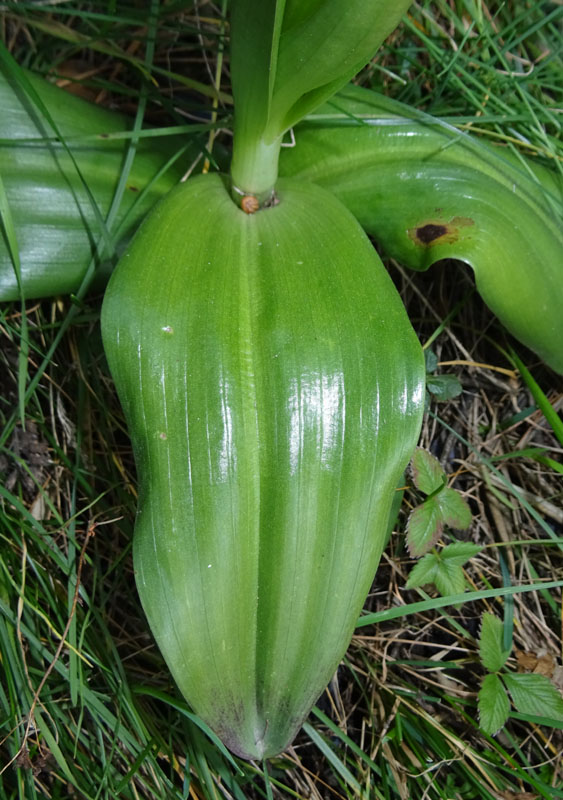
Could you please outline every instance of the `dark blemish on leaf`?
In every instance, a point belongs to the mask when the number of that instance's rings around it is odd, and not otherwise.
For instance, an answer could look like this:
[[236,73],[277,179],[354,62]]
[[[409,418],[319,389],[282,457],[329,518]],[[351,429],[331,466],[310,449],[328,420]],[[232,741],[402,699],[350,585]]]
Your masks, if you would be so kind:
[[131,186],[128,187],[130,191],[134,192],[138,192],[139,190],[139,188],[131,185]]
[[103,139],[107,139],[109,138],[109,134],[105,133],[101,133],[103,134],[99,134],[99,138]]
[[429,244],[447,233],[449,229],[444,225],[440,225],[429,223],[416,229],[416,236],[419,242],[425,244]]
[[448,222],[440,220],[431,220],[425,221],[419,225],[407,231],[408,235],[415,244],[424,247],[428,247],[438,244],[454,244],[462,238],[464,238],[462,229],[475,225],[474,221],[470,218],[460,217],[454,217]]

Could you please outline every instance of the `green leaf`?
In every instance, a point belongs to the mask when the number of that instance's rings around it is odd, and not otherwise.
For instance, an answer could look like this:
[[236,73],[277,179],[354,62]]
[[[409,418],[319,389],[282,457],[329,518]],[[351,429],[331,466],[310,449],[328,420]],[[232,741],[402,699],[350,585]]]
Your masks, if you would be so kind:
[[483,614],[479,644],[479,650],[481,661],[485,668],[492,672],[498,672],[504,665],[510,654],[509,650],[503,650],[503,621],[491,613],[488,612]]
[[387,534],[394,491],[414,449],[421,425],[424,372],[423,353],[396,289],[359,224],[333,196],[312,184],[280,179],[278,204],[249,217],[233,204],[226,177],[210,173],[189,180],[167,195],[143,224],[118,265],[105,294],[102,312],[103,344],[131,434],[140,486],[133,549],[136,579],[143,606],[157,642],[181,691],[192,707],[234,752],[248,758],[270,757],[287,746],[343,656],[374,575]]
[[[503,147],[493,147],[435,118],[359,87],[348,87],[320,111],[317,118],[303,123],[296,131],[297,147],[283,149],[280,173],[312,180],[334,192],[355,215],[371,236],[397,261],[414,269],[424,270],[443,258],[459,258],[474,269],[477,288],[485,302],[512,334],[542,357],[553,369],[563,373],[563,281],[561,277],[561,253],[563,249],[563,183],[561,176],[522,156],[515,158]],[[515,224],[515,220],[525,220],[525,224]]]
[[393,493],[393,498],[388,522],[386,539],[385,540],[385,547],[387,545],[397,522],[404,495],[405,477],[404,472],[399,482],[399,485]]
[[[462,543],[456,543],[446,547],[439,553],[429,553],[422,558],[411,571],[407,584],[407,588],[412,588],[433,582],[442,596],[454,595],[461,593],[465,590],[465,578],[461,564],[468,560],[475,552],[475,546]],[[460,548],[465,548],[463,556]],[[454,552],[450,548],[455,548]]]
[[447,559],[449,563],[453,565],[462,566],[469,560],[482,550],[482,546],[467,542],[455,542],[448,545],[442,549],[440,555],[442,559]]
[[455,542],[443,548],[436,556],[437,560],[436,569],[433,578],[433,582],[442,596],[453,595],[464,592],[466,584],[464,573],[462,567],[469,559],[482,549],[480,546],[471,543]]
[[261,131],[265,129],[269,115],[277,64],[279,41],[284,12],[285,0],[265,0],[259,3],[254,0],[233,0],[231,15],[231,42],[230,67],[238,117],[244,117],[244,125]]
[[337,754],[321,736],[312,725],[305,723],[304,730],[311,740],[348,785],[357,797],[362,795],[362,788],[343,761],[339,758]]
[[438,556],[434,553],[429,553],[422,558],[413,568],[410,573],[406,586],[409,589],[425,585],[425,584],[434,583],[434,579],[438,566]]
[[[92,258],[94,242],[102,236],[101,226],[75,166],[67,152],[56,147],[48,137],[41,115],[16,87],[15,80],[4,74],[3,67],[0,71],[0,107],[2,111],[0,154],[0,168],[19,246],[23,295],[28,299],[78,291]],[[25,76],[65,139],[102,216],[106,219],[119,183],[131,128],[131,120],[123,115],[106,111],[76,97],[24,70]],[[198,150],[197,142],[186,138],[185,132],[180,136],[145,137],[140,140],[112,232],[116,234],[116,247],[122,248],[142,219],[157,201],[178,183],[185,171],[185,164],[175,157],[185,151],[188,162]],[[0,237],[0,301],[15,300],[20,296],[9,249]],[[109,259],[114,253],[108,252],[108,260],[98,265],[95,286],[105,285],[113,265]]]
[[456,490],[446,487],[436,495],[436,501],[439,506],[442,517],[444,523],[453,528],[458,529],[464,529],[470,526],[472,518],[471,511],[467,503]]
[[445,473],[437,459],[426,450],[421,448],[417,448],[411,461],[411,466],[414,483],[417,489],[428,495],[432,494],[444,484],[446,477]]
[[363,68],[389,33],[395,28],[410,4],[410,0],[343,0],[288,0],[281,34],[270,124],[270,137],[283,133],[331,96]]
[[522,713],[563,721],[563,699],[560,693],[547,677],[543,675],[530,673],[507,673],[502,676],[504,682],[509,691],[516,709]]
[[499,731],[504,725],[509,716],[510,708],[510,703],[503,685],[499,677],[494,674],[489,674],[483,680],[478,696],[478,709],[480,726],[483,731],[489,735],[493,735]]
[[427,376],[426,388],[438,402],[444,402],[458,396],[462,393],[463,388],[457,376],[450,374],[442,374],[440,375],[431,375]]
[[456,564],[454,560],[439,558],[436,572],[434,576],[434,582],[439,592],[442,596],[452,595],[464,592],[466,583],[462,567]]
[[415,508],[411,513],[408,522],[406,543],[411,557],[419,557],[423,555],[431,549],[439,538],[443,528],[441,511],[436,497],[431,497]]
[[[436,354],[429,348],[424,349],[425,359],[425,364],[427,373],[433,373],[436,369],[438,365],[438,358]],[[431,377],[427,375],[427,381]]]
[[4,239],[7,243],[9,259],[11,260],[13,268],[13,274],[20,297],[21,309],[21,321],[20,344],[18,358],[18,405],[22,427],[25,427],[25,394],[28,375],[29,339],[28,322],[25,305],[25,296],[21,273],[20,252],[12,213],[1,174],[0,175],[0,242]]

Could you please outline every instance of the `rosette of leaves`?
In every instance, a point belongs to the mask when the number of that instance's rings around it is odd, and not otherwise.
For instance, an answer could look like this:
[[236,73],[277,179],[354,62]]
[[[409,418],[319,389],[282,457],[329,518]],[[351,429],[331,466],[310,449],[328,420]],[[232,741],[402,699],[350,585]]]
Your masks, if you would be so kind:
[[[279,148],[285,131],[339,88],[364,64],[409,3],[265,2],[234,1],[232,69],[236,107],[232,181],[214,176],[189,181],[157,207],[127,251],[105,300],[104,331],[108,357],[131,430],[140,477],[140,497],[135,548],[140,593],[156,638],[183,693],[234,750],[249,758],[270,755],[286,746],[344,651],[382,547],[392,492],[419,433],[424,368],[419,347],[392,287],[361,231],[332,195],[296,180],[277,181]],[[457,132],[440,139],[446,128],[438,121],[422,120],[413,112],[391,125],[385,109],[377,147],[369,146],[370,165],[375,162],[388,203],[372,203],[356,180],[365,171],[371,192],[374,184],[361,159],[366,152],[347,136],[342,171],[352,177],[350,192],[341,191],[325,140],[315,143],[332,189],[393,253],[405,252],[405,263],[422,268],[456,242],[471,252],[480,289],[492,308],[502,293],[493,269],[512,258],[519,278],[496,311],[513,332],[557,367],[553,344],[546,344],[560,285],[546,277],[546,318],[523,314],[522,325],[512,324],[529,292],[518,235],[504,221],[497,229],[507,255],[492,247],[484,226],[472,226],[448,206],[439,219],[433,186],[445,187],[452,176],[479,189],[505,187],[515,173],[496,170],[488,183],[482,161],[467,163],[467,138],[460,163],[455,161]],[[540,226],[546,198],[556,197],[557,183],[540,171],[530,203],[515,191],[514,210],[531,208],[541,253],[554,253]],[[397,179],[411,173],[422,177],[419,216],[405,229],[404,198],[414,193]],[[41,290],[44,295],[72,289],[55,258]],[[379,100],[365,95],[366,117],[345,110],[346,123],[364,130]],[[467,553],[449,551],[446,560],[457,577]],[[71,201],[63,203],[53,229],[63,231]],[[452,502],[442,493],[438,506],[447,525]],[[230,199],[229,192],[249,211],[262,211],[245,216]],[[430,154],[439,169],[433,178],[427,168]],[[23,296],[32,273],[22,273]],[[294,174],[316,181],[298,165]],[[91,259],[90,240],[80,245]]]

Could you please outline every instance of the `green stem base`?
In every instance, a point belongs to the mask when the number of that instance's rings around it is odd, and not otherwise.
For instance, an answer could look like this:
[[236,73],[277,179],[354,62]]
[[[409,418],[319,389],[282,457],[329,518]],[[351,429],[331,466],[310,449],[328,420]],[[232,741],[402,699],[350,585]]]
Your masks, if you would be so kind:
[[278,175],[278,164],[281,141],[281,137],[268,144],[262,139],[249,138],[239,135],[243,132],[235,132],[231,173],[233,188],[233,195],[235,199],[247,196],[252,196],[256,198],[260,206],[267,204],[272,196]]

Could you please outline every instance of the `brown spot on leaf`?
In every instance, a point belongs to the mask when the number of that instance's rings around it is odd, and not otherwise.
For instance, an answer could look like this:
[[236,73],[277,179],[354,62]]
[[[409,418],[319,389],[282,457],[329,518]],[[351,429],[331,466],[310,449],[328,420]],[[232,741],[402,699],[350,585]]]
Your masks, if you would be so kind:
[[462,229],[471,226],[475,224],[471,218],[455,217],[449,221],[435,220],[424,221],[419,225],[408,230],[407,232],[412,241],[419,246],[427,247],[437,244],[452,244],[458,241],[462,235]]
[[425,244],[429,244],[435,240],[445,235],[448,231],[447,227],[443,225],[439,225],[431,223],[425,225],[416,229],[416,236],[419,242]]

